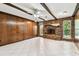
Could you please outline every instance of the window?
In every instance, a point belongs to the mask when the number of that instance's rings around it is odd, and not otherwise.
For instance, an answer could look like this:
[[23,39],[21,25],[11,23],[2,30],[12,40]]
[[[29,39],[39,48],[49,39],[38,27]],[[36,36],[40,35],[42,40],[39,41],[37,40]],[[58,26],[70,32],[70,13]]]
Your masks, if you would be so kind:
[[79,19],[76,19],[75,22],[75,38],[78,39],[79,39]]
[[63,38],[67,39],[71,39],[71,20],[64,20],[63,23]]

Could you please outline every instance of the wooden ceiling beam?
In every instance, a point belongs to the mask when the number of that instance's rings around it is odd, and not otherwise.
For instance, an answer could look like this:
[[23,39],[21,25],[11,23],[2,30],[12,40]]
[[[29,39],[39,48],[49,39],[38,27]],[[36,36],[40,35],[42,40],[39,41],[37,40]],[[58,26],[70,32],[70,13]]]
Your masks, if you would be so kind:
[[40,3],[48,12],[51,16],[55,18],[56,21],[57,19],[52,13],[48,7],[47,7],[45,3]]
[[79,9],[79,3],[77,3],[76,7],[72,16],[74,17]]

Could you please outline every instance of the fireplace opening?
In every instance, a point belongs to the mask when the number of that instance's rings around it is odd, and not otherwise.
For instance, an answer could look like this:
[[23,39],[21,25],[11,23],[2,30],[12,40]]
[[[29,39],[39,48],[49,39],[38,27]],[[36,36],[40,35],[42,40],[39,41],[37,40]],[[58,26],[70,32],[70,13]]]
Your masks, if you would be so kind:
[[55,34],[55,28],[52,26],[48,26],[47,29],[47,34]]
[[47,30],[47,34],[55,34],[55,29],[48,28]]

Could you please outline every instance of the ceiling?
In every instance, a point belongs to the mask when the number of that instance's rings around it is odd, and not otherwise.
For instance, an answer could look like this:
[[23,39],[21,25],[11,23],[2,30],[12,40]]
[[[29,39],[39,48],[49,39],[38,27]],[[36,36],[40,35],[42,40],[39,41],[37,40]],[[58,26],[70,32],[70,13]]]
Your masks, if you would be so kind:
[[[45,20],[45,21],[53,19],[52,20],[56,19],[48,12],[49,11],[45,9],[44,6],[39,3],[11,3],[11,4],[20,8],[23,10],[27,11],[28,13],[26,13],[20,10],[8,5],[4,4],[1,3],[0,6],[0,11],[1,11],[15,15],[25,18],[30,19],[34,21],[44,21]],[[77,3],[45,3],[45,4],[48,8],[51,13],[58,19],[58,18],[62,18],[72,16],[75,10]],[[40,11],[39,15],[41,16],[39,16],[40,18],[36,18],[34,17],[34,13],[37,9],[38,10]],[[30,13],[33,15],[27,14],[29,13]],[[41,17],[42,19],[40,19]],[[42,20],[43,18],[44,20]]]

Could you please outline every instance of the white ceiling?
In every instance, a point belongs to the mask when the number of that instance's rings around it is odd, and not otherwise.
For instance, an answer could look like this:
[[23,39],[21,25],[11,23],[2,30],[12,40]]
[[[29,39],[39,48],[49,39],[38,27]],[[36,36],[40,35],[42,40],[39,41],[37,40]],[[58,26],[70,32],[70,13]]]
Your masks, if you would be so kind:
[[73,13],[75,9],[76,5],[76,3],[46,3],[46,4],[52,13],[58,18],[62,18],[72,16]]
[[[75,9],[76,5],[76,3],[45,3],[52,13],[53,14],[56,16],[54,17],[61,18],[72,16],[73,13]],[[40,17],[46,20],[49,20],[54,19],[46,10],[40,3],[11,3],[14,5],[30,13],[34,14],[34,9],[40,10],[41,11],[40,15],[42,15]],[[4,4],[0,4],[0,11],[6,12],[11,14],[15,15],[26,18],[36,21],[42,21],[44,20],[34,18],[34,16],[32,15],[30,15],[21,11],[10,6]]]
[[42,11],[41,14],[44,15],[40,17],[43,18],[46,20],[54,19],[42,6],[40,3],[22,3],[24,4],[20,3],[16,4],[17,3],[13,3],[13,5],[17,6],[33,14],[34,14],[34,9],[36,9]]
[[15,15],[25,18],[29,19],[34,20],[34,17],[21,11],[14,8],[6,5],[4,4],[0,4],[0,11],[1,11]]

